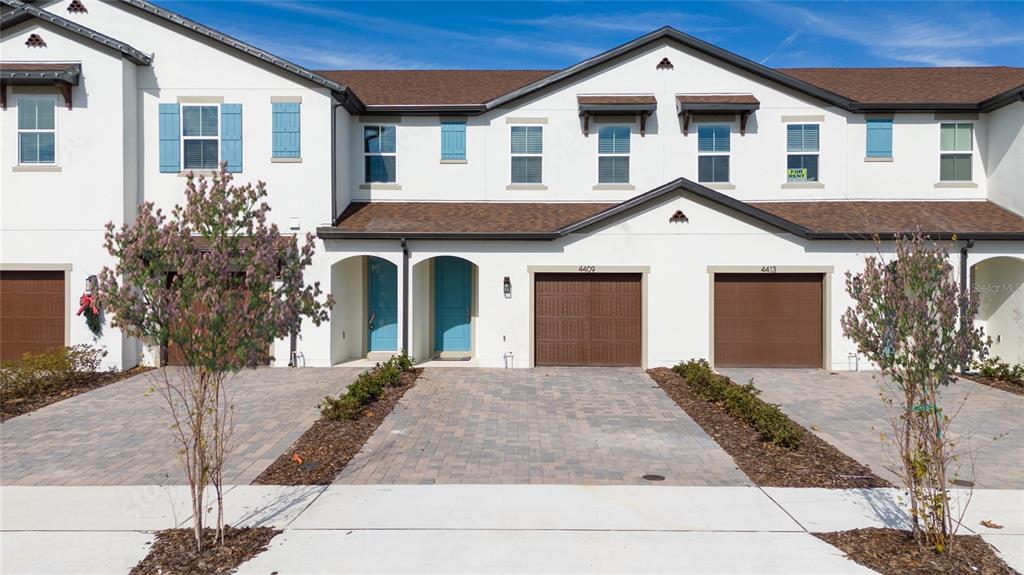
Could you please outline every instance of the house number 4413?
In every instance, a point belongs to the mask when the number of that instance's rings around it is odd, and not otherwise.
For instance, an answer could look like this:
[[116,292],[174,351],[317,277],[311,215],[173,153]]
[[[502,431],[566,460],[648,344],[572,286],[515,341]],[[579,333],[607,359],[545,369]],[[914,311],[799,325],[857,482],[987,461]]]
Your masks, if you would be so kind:
[[771,274],[775,274],[777,271],[777,267],[773,265],[769,265],[767,266],[762,266],[761,271],[761,273]]

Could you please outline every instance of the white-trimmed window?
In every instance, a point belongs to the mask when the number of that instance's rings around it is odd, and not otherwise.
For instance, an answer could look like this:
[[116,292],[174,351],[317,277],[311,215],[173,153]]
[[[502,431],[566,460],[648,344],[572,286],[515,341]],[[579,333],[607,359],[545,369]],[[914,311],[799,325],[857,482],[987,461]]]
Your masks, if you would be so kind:
[[627,125],[606,125],[598,128],[598,183],[603,184],[628,184],[630,180],[630,139],[631,127]]
[[511,183],[516,184],[542,184],[543,140],[543,126],[511,126]]
[[369,183],[396,183],[397,146],[396,135],[396,125],[368,125],[363,127],[364,137],[364,182]]
[[940,181],[957,181],[970,182],[972,178],[973,136],[973,123],[961,122],[959,123],[941,123],[940,128]]
[[818,124],[788,124],[787,129],[787,182],[817,182],[819,178],[819,132],[820,128]]
[[214,170],[218,168],[220,159],[219,106],[215,105],[181,105],[182,137],[182,152],[184,170]]
[[56,131],[55,120],[56,98],[49,96],[19,96],[18,101],[18,129],[19,163],[31,165],[56,163]]
[[698,182],[728,183],[730,175],[730,146],[731,126],[727,124],[701,124],[697,127],[698,139]]

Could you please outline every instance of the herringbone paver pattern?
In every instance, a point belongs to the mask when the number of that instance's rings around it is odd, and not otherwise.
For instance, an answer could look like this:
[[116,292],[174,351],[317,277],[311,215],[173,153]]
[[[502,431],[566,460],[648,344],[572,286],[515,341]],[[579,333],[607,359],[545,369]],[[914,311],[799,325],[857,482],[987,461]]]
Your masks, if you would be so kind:
[[[883,383],[878,372],[839,372],[832,374],[822,370],[792,369],[721,369],[723,373],[740,383],[746,383],[751,377],[766,401],[779,404],[783,411],[849,456],[871,467],[876,474],[896,482],[899,478],[887,469],[893,467],[894,456],[891,427],[884,404],[879,396]],[[997,489],[1024,489],[1024,397],[962,379],[944,390],[940,404],[946,413],[951,415],[963,402],[963,407],[952,424],[951,431],[961,449],[975,448],[973,465],[966,457],[950,467],[962,479],[973,480],[977,487]]]
[[432,483],[501,484],[645,484],[644,474],[664,475],[666,485],[742,485],[751,483],[728,455],[639,369],[599,368],[476,369],[462,368],[428,368],[338,478],[338,483],[428,484]]
[[[93,485],[185,484],[185,478],[179,467],[169,418],[160,395],[146,393],[155,384],[149,372],[60,402],[0,424],[0,483],[7,485]],[[316,406],[323,395],[340,393],[360,370],[352,368],[263,368],[241,371],[226,383],[235,403],[235,429],[225,479],[228,483],[247,484],[292,444],[320,416]]]

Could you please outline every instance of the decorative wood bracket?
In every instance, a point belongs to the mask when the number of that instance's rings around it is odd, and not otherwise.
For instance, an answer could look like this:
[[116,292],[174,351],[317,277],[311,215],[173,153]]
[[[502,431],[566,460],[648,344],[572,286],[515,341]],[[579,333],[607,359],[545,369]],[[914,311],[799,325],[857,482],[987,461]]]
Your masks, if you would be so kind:
[[68,110],[72,110],[72,88],[71,84],[65,81],[58,80],[54,82],[63,97]]
[[589,136],[589,131],[590,113],[585,111],[583,116],[584,120],[583,128],[584,136]]
[[650,114],[647,112],[640,112],[640,133],[641,137],[644,137],[646,132],[646,124],[647,118]]
[[0,81],[0,109],[7,110],[7,86],[6,82]]
[[683,123],[682,128],[684,136],[689,134],[688,133],[691,117],[691,111],[683,111]]
[[747,122],[751,113],[750,111],[745,111],[740,113],[740,131],[741,135],[745,135]]

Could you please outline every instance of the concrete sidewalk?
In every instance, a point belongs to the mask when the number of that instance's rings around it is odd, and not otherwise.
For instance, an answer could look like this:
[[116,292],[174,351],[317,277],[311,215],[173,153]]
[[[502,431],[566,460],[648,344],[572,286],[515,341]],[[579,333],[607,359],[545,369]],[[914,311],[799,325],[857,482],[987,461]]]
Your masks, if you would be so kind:
[[[741,487],[502,485],[369,486],[336,485],[299,487],[236,486],[226,495],[228,522],[237,525],[271,525],[284,529],[267,551],[242,565],[239,574],[344,572],[379,573],[470,572],[655,573],[871,573],[809,533],[876,526],[904,527],[907,523],[894,490],[842,490]],[[17,486],[0,488],[0,570],[4,573],[124,573],[147,553],[153,531],[188,523],[188,497],[183,487],[54,487]],[[964,521],[965,532],[980,532],[1018,570],[1024,569],[1024,491],[994,490],[976,492]],[[986,529],[978,523],[985,518],[1005,526],[1000,530]]]

